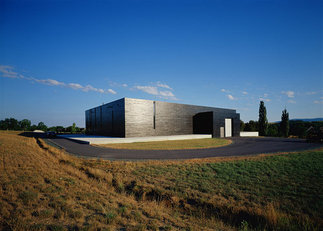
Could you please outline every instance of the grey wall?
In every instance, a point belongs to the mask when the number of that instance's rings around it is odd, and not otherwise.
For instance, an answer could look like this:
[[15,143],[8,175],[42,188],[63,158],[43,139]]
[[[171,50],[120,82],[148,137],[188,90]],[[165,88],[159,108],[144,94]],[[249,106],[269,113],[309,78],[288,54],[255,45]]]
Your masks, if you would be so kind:
[[225,118],[231,118],[233,123],[232,125],[233,129],[232,136],[239,136],[240,132],[240,116],[235,110],[191,105],[180,104],[146,100],[125,98],[90,109],[85,112],[86,120],[86,129],[89,134],[94,134],[119,137],[134,137],[151,136],[172,135],[193,134],[193,118],[196,114],[204,112],[213,112],[213,137],[220,137],[220,127],[224,127],[225,123]]
[[[224,127],[225,118],[232,118],[233,124],[233,136],[239,136],[240,130],[240,116],[235,110],[189,105],[155,101],[125,98],[125,136],[128,137],[153,136],[164,135],[170,135],[193,134],[193,116],[202,112],[213,112],[213,137],[220,137],[220,127]],[[155,103],[155,128],[154,125],[154,101]]]
[[108,136],[123,137],[125,136],[125,127],[124,98],[116,101],[106,104],[90,109],[85,112],[86,120],[86,129],[87,133],[91,134],[95,134]]

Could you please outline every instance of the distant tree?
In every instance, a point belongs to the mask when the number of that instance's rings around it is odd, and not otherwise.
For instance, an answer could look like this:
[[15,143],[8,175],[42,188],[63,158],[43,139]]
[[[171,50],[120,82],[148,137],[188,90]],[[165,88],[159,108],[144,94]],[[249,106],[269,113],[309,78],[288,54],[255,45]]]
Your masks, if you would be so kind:
[[279,135],[279,124],[277,123],[272,123],[268,125],[268,127],[267,136],[276,137],[280,136]]
[[5,130],[21,130],[21,128],[20,128],[18,120],[17,120],[14,118],[6,118],[5,120],[1,120],[0,123],[0,129]]
[[263,101],[260,101],[259,112],[259,117],[258,121],[259,125],[259,135],[264,136],[268,135],[267,134],[268,128],[268,124],[266,108]]
[[55,126],[51,126],[53,127],[50,127],[46,130],[51,131],[57,132],[57,127]]
[[43,122],[39,122],[37,126],[37,128],[38,130],[47,131],[47,127]]
[[251,120],[245,124],[244,132],[245,131],[258,131],[258,121],[255,121]]
[[241,119],[240,121],[240,131],[244,131],[245,125],[245,124]]
[[5,120],[1,120],[0,123],[0,128],[1,130],[5,130],[9,129],[9,120],[7,117]]
[[30,131],[33,131],[38,129],[37,125],[33,124],[30,128]]
[[73,133],[71,134],[76,133],[76,124],[74,122],[71,128],[71,133]]
[[[297,121],[289,121],[289,135],[296,136],[300,138],[305,138],[306,136],[306,130],[311,126],[310,123],[311,122]],[[323,126],[323,123],[322,124]]]
[[65,128],[62,126],[56,126],[56,131],[57,133],[61,133],[65,131]]
[[19,121],[19,125],[21,129],[21,130],[28,131],[30,130],[31,125],[31,121],[27,119],[22,119],[24,120]]
[[287,137],[288,137],[289,133],[289,114],[285,108],[282,112],[280,127],[280,132],[282,136]]

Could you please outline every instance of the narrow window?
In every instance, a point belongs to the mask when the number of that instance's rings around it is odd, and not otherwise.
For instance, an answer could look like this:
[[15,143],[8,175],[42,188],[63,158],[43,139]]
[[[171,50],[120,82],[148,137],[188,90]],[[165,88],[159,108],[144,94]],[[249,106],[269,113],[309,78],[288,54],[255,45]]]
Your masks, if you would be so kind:
[[156,103],[154,100],[153,105],[153,127],[155,130],[156,126]]

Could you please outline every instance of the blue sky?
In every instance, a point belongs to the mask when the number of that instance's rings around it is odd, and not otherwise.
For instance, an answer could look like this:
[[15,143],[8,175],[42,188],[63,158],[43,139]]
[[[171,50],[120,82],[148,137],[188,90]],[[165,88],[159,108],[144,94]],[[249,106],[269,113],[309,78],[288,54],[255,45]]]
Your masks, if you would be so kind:
[[11,116],[20,120],[26,118],[36,124],[41,121],[50,126],[57,125],[69,126],[74,122],[80,127],[84,127],[85,110],[124,97],[138,98],[236,109],[243,121],[258,120],[259,101],[264,100],[269,121],[276,121],[280,120],[282,110],[286,107],[290,114],[290,118],[306,118],[323,117],[323,1],[284,1],[254,0],[224,1],[214,0],[178,1],[174,0],[92,1],[65,1],[61,0],[35,1],[1,0],[0,8],[0,120]]

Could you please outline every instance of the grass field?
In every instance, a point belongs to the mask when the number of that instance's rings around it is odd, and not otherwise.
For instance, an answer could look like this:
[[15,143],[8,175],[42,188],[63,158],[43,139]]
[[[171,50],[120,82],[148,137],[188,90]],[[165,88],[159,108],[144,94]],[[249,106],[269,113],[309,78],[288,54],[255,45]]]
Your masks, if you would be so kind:
[[266,155],[251,157],[197,159],[181,161],[151,161],[135,162],[92,160],[87,160],[74,157],[47,145],[42,140],[20,136],[15,132],[0,132],[0,230],[323,230],[323,149],[296,153],[287,153],[276,155]]
[[213,138],[209,138],[207,139],[203,139],[181,140],[161,141],[145,142],[125,143],[111,144],[107,144],[97,145],[100,146],[117,149],[126,149],[149,150],[169,150],[190,149],[194,149],[213,148],[228,145],[232,143],[232,140]]

